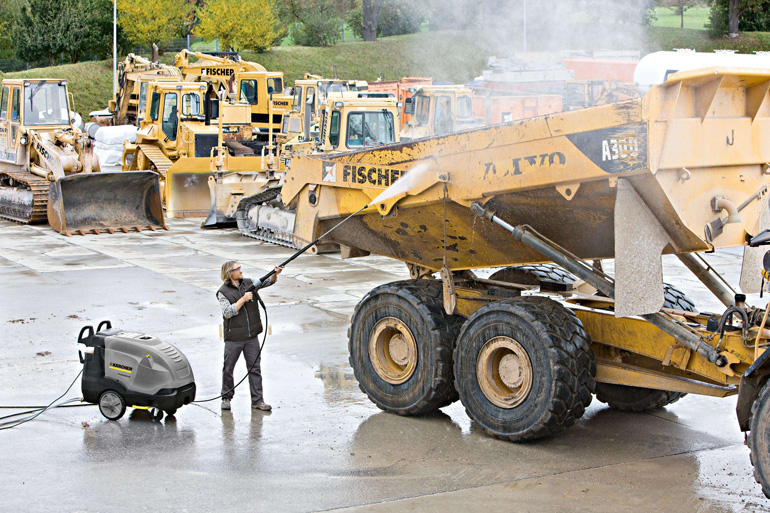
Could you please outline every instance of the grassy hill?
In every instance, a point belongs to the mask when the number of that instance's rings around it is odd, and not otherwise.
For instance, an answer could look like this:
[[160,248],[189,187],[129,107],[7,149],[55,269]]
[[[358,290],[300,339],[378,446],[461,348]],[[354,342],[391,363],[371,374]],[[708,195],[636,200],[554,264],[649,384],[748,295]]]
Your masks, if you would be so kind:
[[[331,77],[354,78],[372,81],[380,77],[384,80],[398,79],[404,76],[422,76],[459,83],[468,81],[481,74],[488,56],[510,56],[521,48],[521,35],[512,29],[501,33],[465,31],[428,32],[383,38],[374,43],[347,41],[332,47],[321,48],[282,46],[263,53],[242,52],[242,58],[260,63],[269,70],[283,70],[288,85],[308,72]],[[605,26],[584,23],[572,25],[557,40],[552,33],[540,35],[534,28],[529,35],[528,50],[555,51],[567,48],[590,50],[595,49],[638,50],[642,52],[683,48],[694,48],[700,52],[726,47],[746,54],[756,50],[770,50],[770,33],[748,33],[736,38],[709,38],[707,31],[656,26],[645,28],[621,25]],[[112,64],[109,60],[35,69],[1,75],[9,77],[42,77],[66,79],[74,96],[76,109],[83,114],[105,108],[112,93]],[[174,55],[164,55],[161,60],[171,63]]]

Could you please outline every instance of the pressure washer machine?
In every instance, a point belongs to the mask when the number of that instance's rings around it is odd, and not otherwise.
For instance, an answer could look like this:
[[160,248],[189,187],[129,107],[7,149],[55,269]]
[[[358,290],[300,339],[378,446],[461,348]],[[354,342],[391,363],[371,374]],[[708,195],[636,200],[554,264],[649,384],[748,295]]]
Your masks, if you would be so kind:
[[92,326],[83,326],[78,337],[78,351],[80,360],[83,364],[82,391],[84,401],[98,405],[102,414],[109,420],[118,420],[125,412],[127,405],[139,409],[155,409],[153,416],[159,418],[165,413],[172,416],[181,406],[194,402],[196,390],[192,369],[186,356],[174,346],[153,336],[112,328],[111,321],[101,321],[95,333]]

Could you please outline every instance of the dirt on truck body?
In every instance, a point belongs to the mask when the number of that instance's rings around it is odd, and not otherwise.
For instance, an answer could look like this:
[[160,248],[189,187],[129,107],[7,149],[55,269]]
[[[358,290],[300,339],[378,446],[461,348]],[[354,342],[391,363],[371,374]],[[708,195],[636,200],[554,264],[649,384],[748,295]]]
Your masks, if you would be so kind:
[[[654,87],[642,98],[337,155],[295,157],[280,193],[303,222],[294,231],[310,241],[362,207],[368,207],[329,235],[343,250],[343,256],[384,255],[406,262],[414,279],[375,287],[354,310],[349,334],[350,361],[362,389],[380,408],[400,414],[424,414],[460,399],[469,415],[490,435],[513,441],[526,441],[558,434],[582,416],[593,396],[615,408],[636,412],[662,407],[690,393],[717,396],[738,395],[738,422],[747,435],[757,479],[769,494],[770,454],[766,434],[770,428],[769,333],[764,327],[768,310],[749,305],[697,255],[716,248],[743,247],[742,292],[757,293],[762,285],[764,246],[770,240],[768,198],[770,147],[763,142],[770,125],[770,74],[764,71],[714,68],[672,74],[664,84]],[[661,254],[675,254],[726,307],[720,315],[703,315],[681,292],[663,282]],[[486,280],[476,276],[474,269],[503,268]],[[615,259],[614,276],[603,272],[602,259]]]

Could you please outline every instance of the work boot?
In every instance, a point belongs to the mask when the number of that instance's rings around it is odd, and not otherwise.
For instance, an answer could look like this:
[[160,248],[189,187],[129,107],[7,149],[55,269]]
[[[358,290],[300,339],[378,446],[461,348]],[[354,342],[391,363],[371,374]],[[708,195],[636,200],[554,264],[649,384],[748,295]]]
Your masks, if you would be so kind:
[[261,401],[257,403],[252,405],[252,408],[264,411],[271,411],[272,407],[268,404],[267,404],[263,401]]
[[231,406],[230,399],[223,398],[222,400],[221,407],[222,410],[231,410]]

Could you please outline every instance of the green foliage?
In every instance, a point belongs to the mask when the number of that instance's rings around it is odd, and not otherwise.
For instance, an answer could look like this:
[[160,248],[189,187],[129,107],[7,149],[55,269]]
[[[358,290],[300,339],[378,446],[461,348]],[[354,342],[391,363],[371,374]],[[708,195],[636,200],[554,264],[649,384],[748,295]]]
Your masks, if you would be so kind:
[[343,12],[336,0],[315,0],[306,3],[299,9],[295,10],[295,21],[289,30],[294,43],[303,46],[332,46],[340,40],[343,20]]
[[[739,9],[746,9],[740,16],[738,28],[740,32],[770,31],[770,0],[741,0],[739,3]],[[707,27],[712,36],[724,34],[728,32],[729,0],[713,0],[711,6],[711,10]]]
[[210,41],[219,38],[220,47],[236,51],[247,49],[262,52],[271,47],[275,41],[283,37],[275,10],[275,6],[271,0],[210,0],[204,7],[197,12],[200,23],[194,31],[196,35]]
[[[412,2],[408,0],[385,0],[380,9],[377,31],[377,37],[384,37],[415,33],[420,31],[421,25],[425,20],[428,12],[424,5],[418,2]],[[346,23],[357,37],[363,38],[363,9],[359,1],[358,6],[349,12],[346,18]]]
[[46,60],[53,65],[54,58],[66,50],[70,36],[67,32],[68,26],[68,12],[75,0],[62,0],[58,2],[51,2],[47,0],[29,0],[28,4],[21,9],[13,30],[12,41],[20,58],[30,60]]
[[150,45],[168,40],[182,32],[184,23],[189,13],[190,5],[184,0],[118,0],[117,6],[118,10],[118,23],[131,43],[137,45]]

